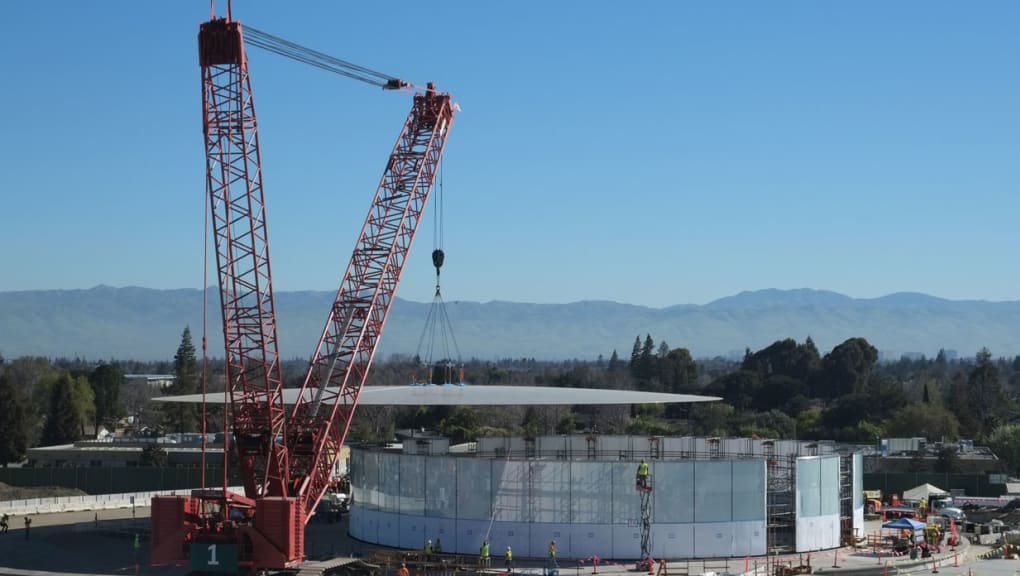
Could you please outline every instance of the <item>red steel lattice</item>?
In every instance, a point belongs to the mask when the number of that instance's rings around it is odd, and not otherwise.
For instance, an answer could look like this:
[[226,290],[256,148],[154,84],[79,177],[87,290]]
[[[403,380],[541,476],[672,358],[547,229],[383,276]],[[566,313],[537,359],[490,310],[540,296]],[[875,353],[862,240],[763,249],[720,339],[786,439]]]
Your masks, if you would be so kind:
[[448,133],[455,117],[450,95],[437,93],[431,83],[425,93],[415,95],[413,107],[393,150],[312,360],[288,426],[291,470],[290,476],[296,488],[292,494],[302,499],[304,512],[308,518],[328,486],[332,469],[345,439],[409,250],[433,185]]
[[240,23],[223,19],[215,19],[200,26],[199,50],[202,73],[207,185],[212,217],[223,320],[226,357],[226,379],[232,413],[234,436],[246,493],[250,497],[286,495],[288,464],[287,448],[276,440],[285,437],[285,419],[277,338],[257,126],[250,79]]

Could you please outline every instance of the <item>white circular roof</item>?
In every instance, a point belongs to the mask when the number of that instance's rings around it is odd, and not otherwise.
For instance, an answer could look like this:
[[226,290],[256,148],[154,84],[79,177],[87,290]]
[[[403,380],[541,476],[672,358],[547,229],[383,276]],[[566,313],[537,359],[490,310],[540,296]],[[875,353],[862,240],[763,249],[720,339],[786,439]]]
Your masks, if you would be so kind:
[[[688,403],[718,401],[719,397],[682,394],[659,393],[621,390],[548,387],[455,385],[367,386],[361,389],[358,405],[590,405]],[[188,395],[160,397],[153,400],[163,402],[201,403],[202,394]],[[283,393],[284,403],[292,406],[298,397],[299,389],[284,389]],[[206,394],[206,403],[223,404],[224,393]]]

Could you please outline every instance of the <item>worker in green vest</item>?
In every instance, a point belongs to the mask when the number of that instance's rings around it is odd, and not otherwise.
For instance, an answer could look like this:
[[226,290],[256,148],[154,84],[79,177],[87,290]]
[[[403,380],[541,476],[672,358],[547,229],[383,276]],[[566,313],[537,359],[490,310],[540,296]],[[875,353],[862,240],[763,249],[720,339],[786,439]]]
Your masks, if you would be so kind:
[[505,555],[505,566],[508,573],[512,574],[512,550],[510,545],[508,544],[506,548]]

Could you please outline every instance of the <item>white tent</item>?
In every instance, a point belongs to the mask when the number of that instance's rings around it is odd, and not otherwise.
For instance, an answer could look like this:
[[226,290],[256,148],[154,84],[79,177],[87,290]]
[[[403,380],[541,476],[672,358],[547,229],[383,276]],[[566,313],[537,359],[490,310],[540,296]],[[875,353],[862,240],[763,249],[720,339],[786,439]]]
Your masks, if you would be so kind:
[[942,495],[947,494],[947,492],[933,485],[926,483],[915,487],[903,493],[902,499],[906,501],[918,501],[922,499],[930,500],[931,495]]

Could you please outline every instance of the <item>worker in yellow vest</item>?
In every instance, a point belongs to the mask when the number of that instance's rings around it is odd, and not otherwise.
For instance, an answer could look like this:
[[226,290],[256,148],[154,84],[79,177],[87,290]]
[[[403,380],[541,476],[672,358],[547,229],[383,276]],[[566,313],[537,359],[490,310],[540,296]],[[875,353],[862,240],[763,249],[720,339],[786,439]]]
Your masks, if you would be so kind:
[[638,466],[637,477],[637,487],[642,488],[648,487],[648,480],[649,466],[643,458]]

